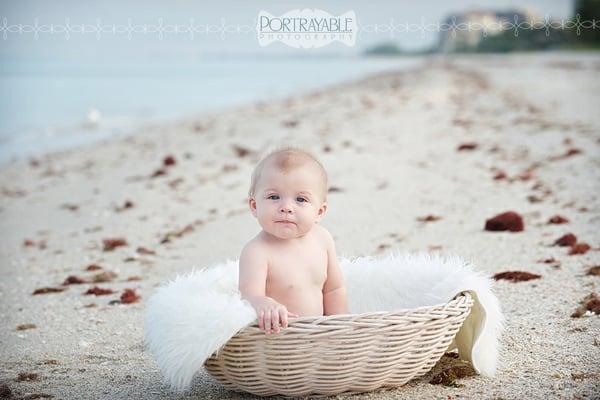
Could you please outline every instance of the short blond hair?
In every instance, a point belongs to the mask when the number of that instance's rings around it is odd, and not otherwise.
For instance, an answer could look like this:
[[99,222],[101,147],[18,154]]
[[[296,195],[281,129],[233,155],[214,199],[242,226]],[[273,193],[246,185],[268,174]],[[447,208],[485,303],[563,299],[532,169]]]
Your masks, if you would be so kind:
[[321,183],[322,200],[325,201],[327,197],[328,185],[328,179],[326,171],[321,163],[310,152],[294,147],[286,147],[272,151],[263,158],[260,161],[255,167],[252,174],[250,188],[248,194],[252,198],[255,194],[256,186],[259,181],[265,166],[269,161],[273,161],[276,168],[281,172],[285,173],[309,163],[315,165],[319,171]]

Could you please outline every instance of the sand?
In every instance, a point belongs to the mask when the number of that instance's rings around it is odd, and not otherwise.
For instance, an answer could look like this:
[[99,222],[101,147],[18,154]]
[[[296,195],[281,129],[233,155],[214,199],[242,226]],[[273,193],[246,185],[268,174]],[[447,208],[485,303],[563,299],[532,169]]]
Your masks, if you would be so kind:
[[[516,270],[540,274],[541,278],[523,282],[497,281],[495,289],[506,317],[500,368],[495,379],[473,376],[459,380],[460,388],[429,384],[432,372],[398,389],[354,396],[377,399],[429,399],[598,398],[600,391],[600,316],[570,317],[583,297],[599,289],[600,277],[585,274],[588,268],[600,264],[600,116],[600,54],[550,53],[425,59],[418,69],[380,75],[280,101],[253,104],[222,112],[196,115],[167,125],[142,127],[137,134],[3,166],[0,173],[0,218],[3,239],[0,246],[0,382],[8,385],[16,398],[38,393],[66,399],[252,398],[223,389],[205,373],[195,379],[191,391],[174,396],[162,382],[154,361],[142,348],[144,304],[157,285],[181,272],[237,256],[244,243],[259,230],[244,203],[251,170],[260,153],[278,145],[301,145],[318,155],[330,173],[329,211],[323,223],[334,235],[339,255],[383,254],[396,249],[411,251],[436,251],[464,256],[488,274]],[[97,285],[117,291],[107,296],[82,295],[92,284],[71,285],[63,292],[32,296],[34,289],[59,286],[70,274],[90,278],[95,272],[84,271],[91,263],[118,274],[114,280]],[[483,228],[487,218],[508,210],[522,214],[526,226],[523,232],[486,232]],[[554,240],[570,231],[592,247],[586,254],[569,256],[567,247],[552,246]],[[135,289],[142,299],[133,304],[114,304],[125,288]],[[103,252],[103,238],[125,238],[129,245]],[[557,214],[568,218],[567,224],[548,224],[548,220]],[[17,381],[20,373],[37,373],[33,381]],[[162,167],[164,157],[173,155],[176,165]],[[456,150],[465,142],[478,145],[473,150]],[[456,361],[444,359],[434,373]],[[437,221],[421,222],[418,217],[439,216]],[[139,254],[138,247],[154,250],[155,254]],[[17,330],[21,324],[35,324],[33,329]],[[502,169],[508,178],[492,179]],[[555,263],[538,262],[553,257]]]

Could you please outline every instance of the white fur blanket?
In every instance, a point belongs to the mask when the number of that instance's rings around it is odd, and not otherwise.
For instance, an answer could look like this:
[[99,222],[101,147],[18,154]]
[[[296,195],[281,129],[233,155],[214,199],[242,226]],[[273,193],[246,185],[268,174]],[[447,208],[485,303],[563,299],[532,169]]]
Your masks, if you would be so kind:
[[[475,301],[472,310],[448,350],[458,348],[460,358],[471,361],[476,371],[484,376],[493,376],[496,370],[503,319],[499,303],[492,291],[492,280],[473,269],[469,263],[456,256],[444,257],[439,255],[422,253],[415,254],[395,253],[383,258],[363,257],[352,259],[340,259],[340,265],[346,282],[349,309],[352,314],[373,311],[390,311],[399,309],[435,305],[446,302],[462,291],[469,291]],[[146,348],[153,354],[162,373],[173,389],[181,391],[189,387],[194,375],[203,368],[204,361],[244,327],[256,323],[256,315],[252,307],[245,301],[241,300],[238,290],[238,261],[234,260],[199,270],[195,270],[174,280],[159,288],[146,305],[144,340]]]

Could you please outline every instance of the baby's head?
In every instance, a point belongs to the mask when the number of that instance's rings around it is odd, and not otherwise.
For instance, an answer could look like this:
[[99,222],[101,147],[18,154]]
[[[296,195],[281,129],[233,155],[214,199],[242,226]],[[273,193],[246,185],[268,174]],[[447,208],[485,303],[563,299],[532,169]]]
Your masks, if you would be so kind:
[[327,208],[327,175],[322,165],[310,154],[302,150],[289,148],[272,152],[260,161],[255,168],[252,177],[248,201],[252,213],[257,219],[264,231],[280,239],[291,239],[303,236],[311,230],[318,221],[325,215]]

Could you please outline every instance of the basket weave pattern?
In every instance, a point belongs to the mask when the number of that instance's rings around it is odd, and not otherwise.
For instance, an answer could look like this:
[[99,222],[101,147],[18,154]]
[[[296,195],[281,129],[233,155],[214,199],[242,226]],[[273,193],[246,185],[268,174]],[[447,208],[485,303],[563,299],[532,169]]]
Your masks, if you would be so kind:
[[364,392],[383,387],[396,387],[428,372],[443,355],[469,313],[473,302],[471,296],[465,291],[446,304],[399,311],[297,318],[277,335],[266,335],[255,325],[247,327],[230,339],[224,347],[210,357],[205,363],[205,368],[214,378],[228,389],[247,392],[258,395],[279,395],[298,396],[313,394],[331,395],[347,392]]

